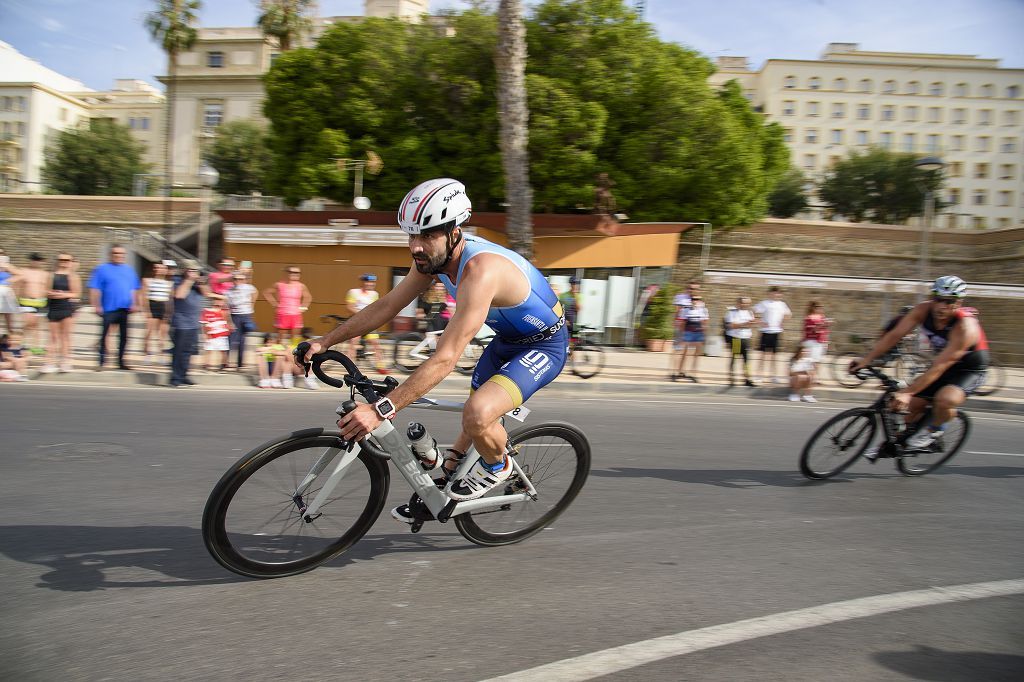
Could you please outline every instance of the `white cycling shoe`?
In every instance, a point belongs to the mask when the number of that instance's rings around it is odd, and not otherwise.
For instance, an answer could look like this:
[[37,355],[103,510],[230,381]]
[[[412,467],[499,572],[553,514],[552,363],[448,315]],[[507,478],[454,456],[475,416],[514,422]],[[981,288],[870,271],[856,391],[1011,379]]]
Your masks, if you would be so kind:
[[458,501],[465,501],[479,498],[509,478],[514,469],[511,456],[506,454],[504,460],[504,466],[497,472],[490,471],[484,464],[484,460],[479,457],[469,470],[462,478],[450,481],[445,491],[450,499]]

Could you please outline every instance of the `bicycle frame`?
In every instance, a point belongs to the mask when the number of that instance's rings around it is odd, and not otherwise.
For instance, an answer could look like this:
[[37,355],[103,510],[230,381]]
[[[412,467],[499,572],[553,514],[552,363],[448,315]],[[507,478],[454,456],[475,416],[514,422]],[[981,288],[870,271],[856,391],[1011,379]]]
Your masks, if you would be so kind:
[[[432,478],[424,471],[412,450],[405,434],[394,426],[390,420],[386,420],[370,434],[380,450],[387,454],[403,477],[438,521],[445,522],[453,516],[468,512],[480,512],[535,499],[538,493],[514,457],[511,458],[515,472],[526,485],[526,492],[459,502],[449,499],[437,486]],[[359,443],[354,443],[338,462],[312,501],[302,511],[303,518],[316,518],[322,505],[327,501],[349,466],[358,456],[362,449]],[[306,491],[342,450],[338,448],[328,448],[320,456],[293,494],[293,499],[298,505]],[[465,403],[434,399],[426,397],[413,402],[410,407],[456,412],[462,412]],[[472,446],[458,468],[454,478],[462,476],[474,464],[476,451]]]

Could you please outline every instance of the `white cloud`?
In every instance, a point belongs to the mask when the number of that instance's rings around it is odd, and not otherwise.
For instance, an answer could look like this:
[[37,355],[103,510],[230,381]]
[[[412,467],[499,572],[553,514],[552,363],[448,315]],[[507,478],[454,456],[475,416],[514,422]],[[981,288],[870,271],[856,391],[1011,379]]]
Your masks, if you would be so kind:
[[61,31],[65,28],[62,23],[50,17],[44,17],[42,20],[42,24],[43,28],[49,31],[53,32],[57,32]]

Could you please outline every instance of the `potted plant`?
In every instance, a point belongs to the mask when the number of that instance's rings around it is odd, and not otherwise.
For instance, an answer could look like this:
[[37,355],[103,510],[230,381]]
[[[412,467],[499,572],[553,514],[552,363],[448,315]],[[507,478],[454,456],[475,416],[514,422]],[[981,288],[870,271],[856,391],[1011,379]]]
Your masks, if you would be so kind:
[[673,322],[675,314],[674,298],[675,287],[667,284],[660,287],[658,291],[651,297],[647,304],[642,326],[642,332],[648,350],[658,352],[665,351],[666,345],[671,349],[671,343],[674,333]]

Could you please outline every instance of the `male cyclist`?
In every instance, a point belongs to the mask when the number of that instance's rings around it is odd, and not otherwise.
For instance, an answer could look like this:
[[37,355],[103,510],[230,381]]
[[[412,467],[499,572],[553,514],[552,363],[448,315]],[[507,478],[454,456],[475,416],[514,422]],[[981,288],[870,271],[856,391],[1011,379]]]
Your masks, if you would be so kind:
[[916,422],[930,400],[933,404],[931,422],[907,440],[906,446],[913,449],[926,448],[940,438],[945,425],[955,414],[957,408],[983,383],[988,363],[988,343],[979,322],[960,307],[968,289],[963,280],[955,276],[944,276],[937,279],[932,286],[930,300],[917,304],[891,329],[880,338],[866,356],[852,362],[849,369],[851,373],[867,366],[889,350],[918,326],[927,337],[936,354],[929,368],[904,389],[893,394],[891,408],[897,411],[909,410],[908,423]]
[[[345,439],[361,439],[400,410],[428,392],[453,370],[465,347],[485,323],[496,332],[496,338],[487,346],[474,372],[471,384],[473,390],[463,410],[462,431],[441,465],[446,477],[451,477],[471,443],[480,455],[463,477],[448,481],[445,491],[452,500],[476,499],[508,478],[513,468],[506,451],[507,433],[499,421],[501,416],[518,406],[559,374],[566,362],[568,336],[561,304],[541,273],[517,253],[474,236],[465,235],[461,226],[471,217],[471,204],[463,184],[447,177],[423,182],[406,195],[398,211],[398,226],[409,235],[409,246],[415,267],[395,288],[319,339],[313,339],[305,361],[328,347],[381,327],[428,289],[436,277],[457,300],[457,307],[437,345],[436,352],[386,398],[373,405],[362,404],[337,421]],[[397,520],[413,523],[407,504],[391,512]]]

